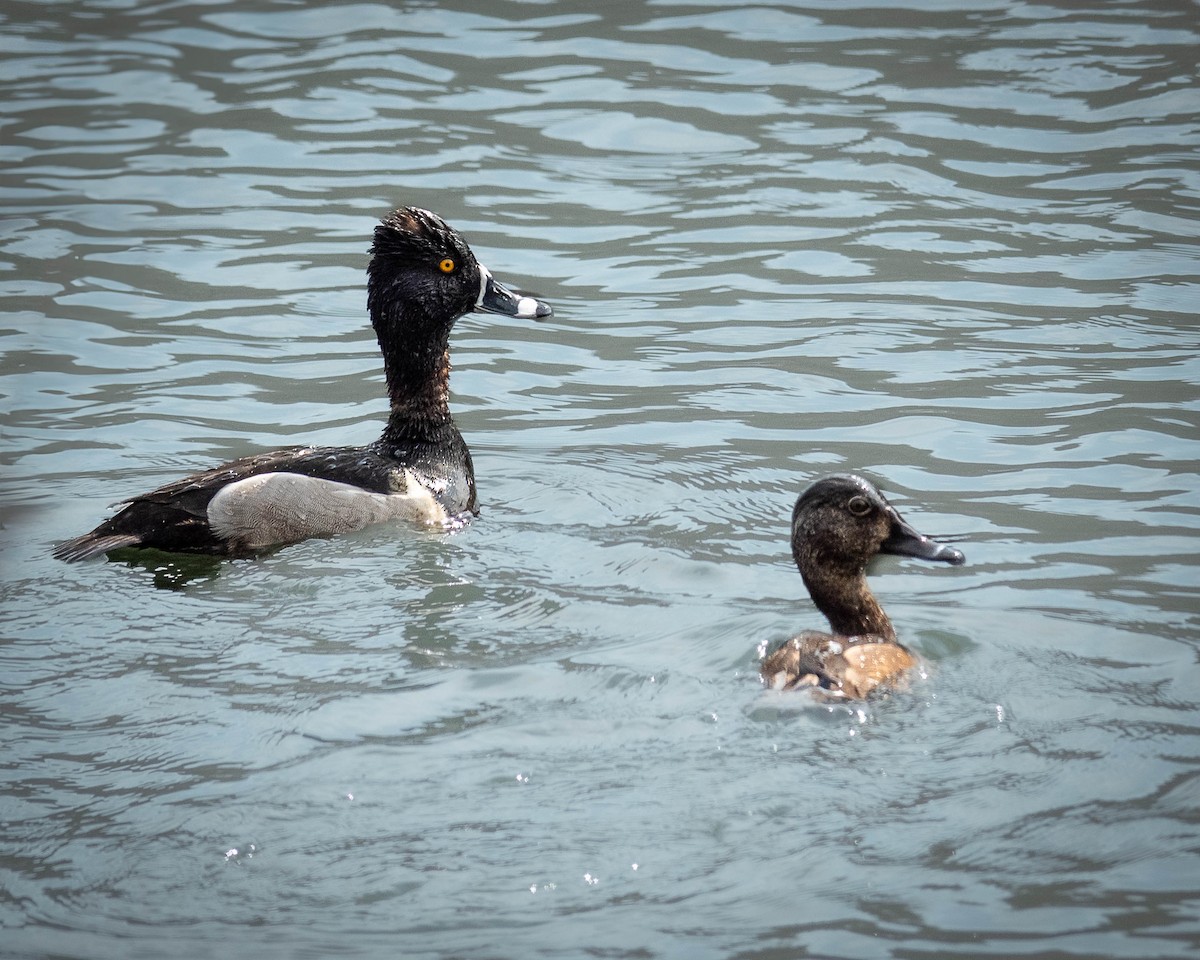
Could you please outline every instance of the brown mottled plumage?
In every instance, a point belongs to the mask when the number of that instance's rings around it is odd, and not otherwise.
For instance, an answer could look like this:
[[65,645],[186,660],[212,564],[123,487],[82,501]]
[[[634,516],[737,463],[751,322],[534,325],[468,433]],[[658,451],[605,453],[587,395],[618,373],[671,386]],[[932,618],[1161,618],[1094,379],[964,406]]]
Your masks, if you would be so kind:
[[815,482],[798,498],[792,517],[792,555],[815,604],[827,618],[834,633],[806,631],[792,638],[764,659],[760,673],[765,683],[775,689],[814,687],[831,696],[862,699],[878,688],[895,686],[918,661],[897,639],[893,626],[867,585],[866,566],[880,552],[960,565],[966,561],[961,552],[925,537],[910,527],[870,482],[855,475],[834,475]]

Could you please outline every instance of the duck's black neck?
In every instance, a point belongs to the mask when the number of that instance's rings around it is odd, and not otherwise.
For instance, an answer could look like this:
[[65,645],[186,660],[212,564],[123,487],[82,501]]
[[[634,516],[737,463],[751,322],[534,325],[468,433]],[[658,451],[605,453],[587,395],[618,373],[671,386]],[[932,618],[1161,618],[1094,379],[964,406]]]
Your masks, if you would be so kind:
[[449,327],[438,330],[422,316],[406,317],[403,303],[382,307],[375,302],[370,310],[383,358],[390,409],[389,418],[381,439],[382,443],[403,446],[435,440],[444,434],[455,430],[449,410]]
[[896,633],[889,619],[869,589],[864,568],[838,568],[834,566],[814,565],[808,568],[801,566],[801,574],[815,604],[828,620],[834,633],[841,636],[875,635],[892,642],[896,641]]

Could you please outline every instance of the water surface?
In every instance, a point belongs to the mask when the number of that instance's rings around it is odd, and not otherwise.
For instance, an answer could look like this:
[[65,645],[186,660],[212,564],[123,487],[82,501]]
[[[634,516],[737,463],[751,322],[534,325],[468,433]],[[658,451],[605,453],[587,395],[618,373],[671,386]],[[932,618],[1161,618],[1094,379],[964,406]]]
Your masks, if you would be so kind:
[[[23,3],[5,8],[2,39],[3,474],[0,933],[8,957],[610,957],[1183,958],[1200,949],[1200,680],[1195,572],[1200,170],[1194,3],[726,2],[291,5],[260,3]],[[68,566],[49,558],[54,543],[94,526],[114,501],[224,459],[295,443],[369,443],[386,413],[380,361],[365,315],[365,255],[374,221],[401,202],[429,206],[461,230],[494,274],[555,304],[552,323],[469,315],[455,328],[452,407],[475,458],[483,515],[453,537],[387,526],[224,565],[166,557]],[[928,671],[912,691],[846,710],[763,692],[755,671],[762,648],[820,622],[787,555],[787,520],[797,492],[818,475],[851,469],[875,478],[920,530],[964,537],[965,568],[880,561],[872,583]]]

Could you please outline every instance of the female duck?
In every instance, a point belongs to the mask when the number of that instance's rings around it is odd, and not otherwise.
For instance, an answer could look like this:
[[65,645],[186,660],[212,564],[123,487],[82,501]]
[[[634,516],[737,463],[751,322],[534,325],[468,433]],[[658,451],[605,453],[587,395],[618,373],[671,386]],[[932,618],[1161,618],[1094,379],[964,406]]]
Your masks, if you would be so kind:
[[133,499],[118,513],[91,532],[58,545],[53,555],[67,561],[79,561],[120,548],[149,547],[170,551],[243,556],[313,537],[330,536],[396,518],[432,524],[462,523],[477,512],[475,482],[470,454],[449,413],[449,334],[456,319],[473,310],[540,319],[553,314],[548,304],[509,292],[478,262],[463,238],[434,213],[406,206],[391,213],[376,226],[368,271],[368,309],[383,358],[391,414],[379,440],[365,447],[309,447],[288,449],[246,457],[176,481]]
[[886,553],[960,565],[966,561],[961,551],[938,543],[912,529],[870,482],[856,475],[835,475],[817,481],[799,496],[792,517],[792,554],[815,605],[828,618],[833,634],[805,630],[765,658],[760,672],[765,683],[776,690],[813,686],[834,697],[864,698],[877,688],[894,685],[917,661],[897,639],[892,624],[867,586],[866,567],[875,554]]

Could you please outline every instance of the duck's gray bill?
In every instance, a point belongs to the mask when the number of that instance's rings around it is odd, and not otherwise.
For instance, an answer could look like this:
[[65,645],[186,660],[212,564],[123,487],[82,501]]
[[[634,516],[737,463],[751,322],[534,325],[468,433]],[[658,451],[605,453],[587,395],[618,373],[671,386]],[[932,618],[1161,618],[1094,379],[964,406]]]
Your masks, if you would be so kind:
[[880,547],[880,552],[959,565],[965,563],[965,555],[957,549],[937,542],[919,533],[898,516],[894,518],[891,534]]
[[505,315],[540,320],[552,316],[553,311],[550,305],[534,298],[515,294],[493,278],[487,271],[481,268],[482,275],[480,295],[476,307],[482,311]]

